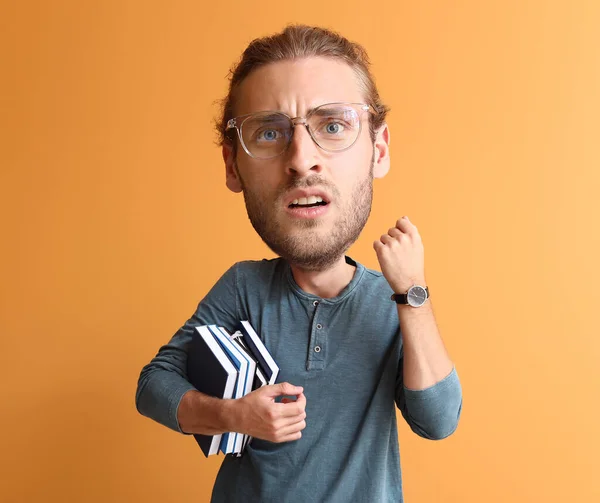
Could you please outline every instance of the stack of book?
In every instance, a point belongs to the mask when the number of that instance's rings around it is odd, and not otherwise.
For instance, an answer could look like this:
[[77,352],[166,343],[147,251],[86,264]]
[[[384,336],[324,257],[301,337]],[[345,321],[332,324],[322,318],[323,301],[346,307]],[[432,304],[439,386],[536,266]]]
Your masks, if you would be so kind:
[[[256,332],[248,321],[241,321],[239,329],[231,335],[224,328],[213,325],[197,326],[188,353],[187,369],[189,382],[199,391],[210,396],[226,399],[234,399],[241,398],[252,391],[266,385],[275,384],[279,372],[279,368]],[[206,457],[220,452],[240,456],[251,440],[250,436],[235,432],[228,432],[223,434],[211,435],[193,434]]]

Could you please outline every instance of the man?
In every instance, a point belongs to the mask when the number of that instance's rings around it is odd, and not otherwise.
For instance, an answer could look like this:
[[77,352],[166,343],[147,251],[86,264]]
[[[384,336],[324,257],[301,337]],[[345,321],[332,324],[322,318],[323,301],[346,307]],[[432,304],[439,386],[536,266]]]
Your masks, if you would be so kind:
[[[377,93],[363,48],[328,30],[295,25],[274,36],[251,42],[234,72],[219,127],[228,189],[243,193],[250,222],[267,245],[278,255],[277,259],[239,262],[229,269],[200,303],[195,313],[142,371],[135,400],[139,411],[178,432],[210,434],[235,431],[255,437],[241,458],[225,456],[213,490],[213,502],[396,502],[403,501],[395,405],[416,434],[436,440],[450,435],[458,425],[463,395],[457,374],[440,338],[426,287],[423,245],[416,226],[404,216],[373,244],[382,272],[369,270],[344,254],[359,236],[371,211],[373,179],[383,177],[390,168],[388,127],[385,122],[386,109]],[[251,322],[281,368],[278,384],[266,386],[236,400],[223,400],[198,393],[186,379],[186,350],[195,326],[215,323],[232,331],[244,318]]]

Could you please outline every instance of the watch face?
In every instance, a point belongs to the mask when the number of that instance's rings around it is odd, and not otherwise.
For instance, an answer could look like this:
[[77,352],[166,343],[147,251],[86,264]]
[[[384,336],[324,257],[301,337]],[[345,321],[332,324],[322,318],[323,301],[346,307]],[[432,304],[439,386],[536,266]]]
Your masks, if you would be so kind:
[[427,298],[427,294],[424,288],[420,286],[416,285],[409,289],[407,296],[408,303],[414,307],[419,307],[424,304]]

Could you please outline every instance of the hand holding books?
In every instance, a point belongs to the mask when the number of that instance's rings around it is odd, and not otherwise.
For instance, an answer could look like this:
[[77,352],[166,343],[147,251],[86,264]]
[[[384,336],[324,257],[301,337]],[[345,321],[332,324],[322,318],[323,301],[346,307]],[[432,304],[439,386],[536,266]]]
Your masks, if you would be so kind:
[[[302,436],[301,431],[306,427],[305,418],[306,397],[303,393],[303,388],[286,383],[280,383],[270,386],[266,386],[251,393],[240,400],[239,412],[240,416],[240,424],[243,430],[255,437],[277,443],[298,440]],[[274,401],[278,396],[296,396],[296,400],[287,401],[282,403]]]
[[[252,436],[274,442],[284,442],[299,439],[304,426],[306,400],[302,388],[286,383],[275,384],[279,372],[279,368],[257,334],[247,321],[242,321],[238,331],[231,335],[224,329],[215,325],[198,326],[189,348],[187,366],[189,380],[199,392],[216,398],[231,399],[227,404],[227,423],[234,431],[209,435],[195,433],[194,437],[206,456],[220,452],[241,455]],[[284,398],[282,403],[274,400],[281,395],[297,397],[293,403]]]

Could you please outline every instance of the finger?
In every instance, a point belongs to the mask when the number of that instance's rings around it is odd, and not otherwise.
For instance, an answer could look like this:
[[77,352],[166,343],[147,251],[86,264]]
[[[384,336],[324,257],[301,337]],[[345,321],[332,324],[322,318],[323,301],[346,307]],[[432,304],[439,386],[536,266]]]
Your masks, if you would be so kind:
[[395,227],[388,229],[388,235],[394,238],[398,238],[402,236],[403,234],[403,233],[399,228]]
[[275,443],[279,443],[288,442],[299,440],[302,436],[302,431],[298,431],[296,432],[288,435],[284,437],[282,437],[278,436],[274,441]]
[[304,402],[297,400],[292,403],[285,403],[274,404],[279,407],[278,412],[280,417],[284,418],[295,417],[305,413],[305,400]]
[[288,425],[286,425],[278,430],[278,436],[285,437],[292,435],[306,428],[306,421],[303,419],[300,420]]
[[304,411],[299,409],[295,404],[274,404],[279,407],[274,413],[274,417],[282,418],[284,420],[291,418],[295,418],[301,415]]
[[396,225],[396,227],[405,233],[410,234],[417,232],[417,227],[409,220],[407,216],[403,216],[401,219],[397,220]]
[[297,396],[296,403],[300,404],[304,407],[306,404],[306,397],[304,393],[302,393]]
[[300,414],[295,415],[278,419],[272,423],[276,431],[280,431],[282,428],[286,428],[299,422],[305,421],[307,416],[303,410]]
[[306,396],[302,393],[297,397],[295,405],[296,405],[299,412],[300,413],[305,412],[306,405],[307,399],[306,401]]
[[377,254],[380,256],[382,252],[386,249],[385,244],[380,241],[382,240],[377,240],[373,242],[373,247]]
[[391,237],[389,234],[385,234],[380,237],[380,241],[385,245],[387,245],[395,241],[395,238]]

